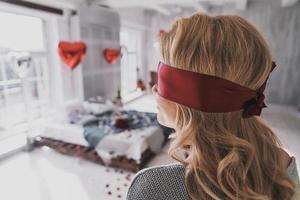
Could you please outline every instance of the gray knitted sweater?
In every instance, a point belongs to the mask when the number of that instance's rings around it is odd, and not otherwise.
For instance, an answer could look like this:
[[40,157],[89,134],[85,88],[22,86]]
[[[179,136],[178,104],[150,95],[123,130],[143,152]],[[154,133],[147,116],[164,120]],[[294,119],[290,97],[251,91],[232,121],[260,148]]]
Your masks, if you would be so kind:
[[[159,166],[147,168],[142,170],[137,173],[131,182],[129,189],[127,192],[127,200],[190,200],[184,182],[184,166],[180,164],[175,163],[169,165]],[[300,185],[299,180],[296,164],[295,158],[293,157],[291,162],[287,169],[289,175],[298,186]],[[300,200],[298,196],[297,200]]]

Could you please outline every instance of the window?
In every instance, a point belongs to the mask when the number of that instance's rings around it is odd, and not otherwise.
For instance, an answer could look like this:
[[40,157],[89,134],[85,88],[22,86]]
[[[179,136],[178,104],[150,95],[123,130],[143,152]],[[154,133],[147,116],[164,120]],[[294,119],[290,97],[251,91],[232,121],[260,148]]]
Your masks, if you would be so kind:
[[139,31],[132,29],[126,28],[122,28],[120,32],[120,42],[123,49],[123,55],[121,61],[121,91],[122,97],[123,97],[132,93],[136,91],[137,81],[139,77],[139,69],[140,55],[139,57],[140,48],[141,34]]
[[44,41],[43,26],[43,21],[39,18],[13,14],[12,13],[0,12],[1,35],[0,40],[0,47],[5,47],[13,50],[26,51],[45,51]]
[[[48,90],[47,61],[47,53],[44,39],[44,22],[39,18],[26,16],[3,12],[0,12],[1,37],[0,38],[0,140],[22,132],[23,133],[27,128],[30,121],[38,118],[42,114],[42,110],[48,103]],[[23,69],[27,72],[26,76],[22,78],[18,74],[25,71]],[[15,71],[21,69],[23,71]],[[28,65],[28,70],[25,69]]]

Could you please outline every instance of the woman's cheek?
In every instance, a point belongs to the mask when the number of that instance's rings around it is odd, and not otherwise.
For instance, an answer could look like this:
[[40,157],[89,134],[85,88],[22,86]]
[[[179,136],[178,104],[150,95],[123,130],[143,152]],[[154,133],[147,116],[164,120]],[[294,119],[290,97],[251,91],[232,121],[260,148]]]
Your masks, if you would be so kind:
[[176,115],[176,106],[174,103],[163,98],[158,96],[157,98],[158,110],[158,114],[157,118],[159,123],[163,125],[168,127],[173,128]]
[[165,112],[161,109],[158,111],[157,118],[158,122],[162,125],[167,127],[171,127],[171,124],[169,123],[170,119],[169,121],[168,117]]
[[159,123],[160,124],[164,126],[166,126],[165,121],[160,111],[159,112],[158,110],[157,119]]

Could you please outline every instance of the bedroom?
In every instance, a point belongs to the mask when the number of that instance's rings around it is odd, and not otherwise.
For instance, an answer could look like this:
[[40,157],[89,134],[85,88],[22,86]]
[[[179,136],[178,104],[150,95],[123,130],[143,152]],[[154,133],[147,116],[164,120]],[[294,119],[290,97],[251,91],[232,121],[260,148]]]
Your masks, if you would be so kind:
[[[50,200],[63,199],[100,200],[126,199],[126,193],[136,173],[145,168],[178,162],[168,155],[169,146],[175,134],[175,130],[157,120],[158,107],[153,88],[159,79],[158,64],[161,59],[160,40],[175,20],[185,16],[190,16],[197,12],[213,15],[238,14],[253,24],[265,38],[277,66],[271,74],[264,94],[267,107],[263,109],[261,117],[280,139],[286,152],[296,160],[299,172],[300,148],[300,71],[299,64],[300,2],[296,0],[208,0],[154,0],[150,1],[114,0],[0,0],[0,188],[0,199],[15,200],[15,199]],[[175,89],[173,94],[180,94]],[[178,83],[179,87],[186,83]],[[188,99],[192,97],[181,95]]]

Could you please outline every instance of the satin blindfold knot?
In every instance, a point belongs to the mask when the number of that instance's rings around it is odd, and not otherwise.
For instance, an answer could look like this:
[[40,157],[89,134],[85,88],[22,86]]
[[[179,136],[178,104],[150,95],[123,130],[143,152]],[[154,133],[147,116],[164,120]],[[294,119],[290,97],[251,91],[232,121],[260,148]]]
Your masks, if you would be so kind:
[[[267,81],[269,77],[269,75],[266,80],[262,86],[257,90],[257,94],[256,98],[254,98],[247,102],[246,103],[244,107],[243,114],[243,118],[248,118],[254,115],[261,115],[262,109],[267,107],[264,101],[265,100],[265,96],[263,93],[263,92],[265,89]],[[275,62],[272,62],[272,68],[270,73],[273,71],[276,66],[277,66]]]
[[[269,75],[263,85],[256,91],[227,80],[214,76],[202,74],[175,68],[160,62],[158,68],[158,94],[165,98],[183,105],[205,112],[226,112],[235,111],[243,109],[243,118],[248,118],[254,115],[261,115],[262,109],[267,107],[264,101],[265,97],[264,92]],[[276,66],[277,65],[273,61],[271,73]]]
[[263,93],[258,93],[258,94],[257,98],[252,99],[246,103],[245,107],[243,111],[243,118],[248,118],[254,115],[260,115],[263,108],[267,107],[265,103],[264,102],[265,97]]

